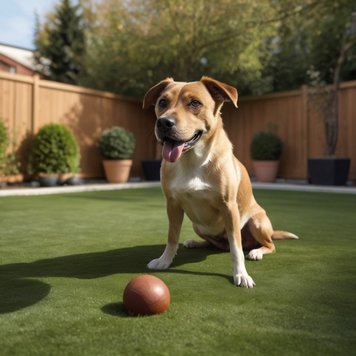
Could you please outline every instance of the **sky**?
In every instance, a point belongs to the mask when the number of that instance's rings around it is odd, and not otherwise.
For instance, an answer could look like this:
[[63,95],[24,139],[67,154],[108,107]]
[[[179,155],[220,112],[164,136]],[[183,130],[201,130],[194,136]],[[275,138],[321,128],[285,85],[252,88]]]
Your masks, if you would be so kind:
[[41,20],[47,12],[52,10],[59,0],[0,0],[0,43],[22,47],[33,50],[34,46],[33,42],[35,26],[35,13],[39,14]]

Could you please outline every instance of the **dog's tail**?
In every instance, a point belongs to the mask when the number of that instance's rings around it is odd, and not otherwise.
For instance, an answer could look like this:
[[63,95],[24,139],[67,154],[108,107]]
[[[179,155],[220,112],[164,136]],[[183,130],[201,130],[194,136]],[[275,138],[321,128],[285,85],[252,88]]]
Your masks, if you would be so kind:
[[284,231],[276,230],[274,232],[273,230],[272,239],[275,240],[295,240],[300,238],[296,235],[292,233]]

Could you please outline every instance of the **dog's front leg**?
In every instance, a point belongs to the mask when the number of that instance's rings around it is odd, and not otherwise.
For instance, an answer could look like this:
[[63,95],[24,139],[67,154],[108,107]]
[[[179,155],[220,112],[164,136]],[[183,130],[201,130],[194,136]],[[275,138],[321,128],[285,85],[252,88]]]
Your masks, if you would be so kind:
[[223,213],[224,215],[226,230],[228,237],[233,269],[233,277],[235,285],[247,288],[253,288],[255,284],[252,278],[248,274],[245,265],[245,260],[242,245],[241,232],[240,217],[238,208],[237,203],[233,202],[231,203],[226,203]]
[[148,263],[147,267],[150,269],[167,269],[171,264],[178,248],[179,237],[184,216],[184,210],[171,199],[167,199],[167,212],[169,223],[168,235],[168,239],[167,244],[163,253],[158,259],[155,259]]

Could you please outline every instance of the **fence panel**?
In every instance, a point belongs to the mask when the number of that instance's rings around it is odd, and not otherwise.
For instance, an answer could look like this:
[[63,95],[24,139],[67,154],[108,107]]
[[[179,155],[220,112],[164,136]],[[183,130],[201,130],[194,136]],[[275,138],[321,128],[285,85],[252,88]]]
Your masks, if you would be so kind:
[[[57,122],[69,125],[79,143],[81,154],[81,172],[84,177],[100,177],[104,176],[97,144],[97,140],[104,129],[115,125],[125,127],[133,132],[137,142],[134,158],[133,175],[141,175],[141,160],[157,158],[157,145],[154,136],[154,110],[142,110],[142,101],[89,89],[42,80],[38,78],[5,73],[0,73],[0,117],[4,119],[11,136],[16,139],[20,154],[24,157],[24,166],[32,136],[46,123]],[[234,146],[235,153],[252,174],[252,164],[249,152],[250,145],[253,135],[257,132],[266,129],[269,123],[276,124],[278,133],[284,142],[284,146],[279,175],[285,178],[307,178],[307,157],[323,156],[324,150],[324,130],[320,118],[308,109],[308,87],[303,87],[299,90],[256,97],[240,98],[237,109],[226,103],[222,111],[225,128]],[[337,155],[351,157],[350,179],[356,181],[356,143],[354,139],[356,135],[356,81],[342,84],[340,92],[340,134]]]
[[307,133],[305,122],[305,116],[303,108],[303,92],[300,90],[291,92],[287,94],[277,94],[252,98],[243,98],[238,102],[239,107],[237,110],[230,105],[223,110],[223,115],[225,127],[234,146],[237,155],[241,162],[245,164],[250,173],[252,170],[252,161],[250,157],[250,145],[254,134],[260,131],[265,131],[270,123],[275,124],[278,134],[284,143],[279,174],[284,177],[293,178],[301,178],[306,176],[306,158],[307,150],[305,145]]
[[104,175],[97,143],[99,136],[104,129],[115,125],[124,127],[134,133],[137,143],[134,156],[133,175],[141,175],[141,159],[154,159],[156,155],[156,142],[153,134],[154,116],[153,111],[143,111],[141,101],[112,94],[59,83],[51,82],[23,76],[0,73],[0,116],[4,119],[11,134],[21,146],[20,152],[25,166],[31,137],[45,124],[57,122],[62,123],[70,127],[79,143],[81,155],[81,173],[83,177],[100,177]]
[[[234,146],[235,152],[238,157],[246,166],[252,175],[252,163],[249,152],[250,145],[254,134],[267,128],[269,123],[276,124],[278,133],[281,137],[284,144],[279,175],[284,178],[295,179],[307,179],[307,159],[313,157],[319,157],[324,155],[325,149],[324,127],[320,117],[308,109],[308,87],[303,87],[299,90],[256,97],[242,98],[238,101],[239,108],[235,109],[231,104],[226,104],[222,111],[225,128]],[[338,146],[336,154],[339,157],[351,157],[351,166],[349,178],[354,181],[356,180],[356,143],[354,139],[356,132],[356,81],[341,84],[339,109],[340,115],[340,128]]]

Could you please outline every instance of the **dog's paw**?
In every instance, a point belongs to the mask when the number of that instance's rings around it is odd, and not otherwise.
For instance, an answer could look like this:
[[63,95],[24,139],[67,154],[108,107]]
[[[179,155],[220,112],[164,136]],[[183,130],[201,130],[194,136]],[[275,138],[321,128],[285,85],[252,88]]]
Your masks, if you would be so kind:
[[147,266],[149,269],[158,270],[162,270],[166,269],[170,266],[171,262],[161,258],[160,258],[150,261],[147,265]]
[[251,277],[247,274],[238,274],[234,275],[234,282],[236,286],[238,286],[246,288],[252,288],[256,285]]
[[246,258],[250,260],[256,260],[254,261],[262,260],[263,258],[263,252],[259,249],[253,249],[247,254]]

